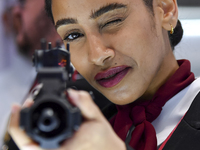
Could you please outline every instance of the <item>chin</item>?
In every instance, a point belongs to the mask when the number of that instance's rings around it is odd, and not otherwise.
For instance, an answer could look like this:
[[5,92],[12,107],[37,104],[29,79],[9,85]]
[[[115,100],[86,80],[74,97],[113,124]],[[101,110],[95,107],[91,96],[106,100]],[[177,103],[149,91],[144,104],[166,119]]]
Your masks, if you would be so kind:
[[133,102],[138,98],[131,95],[126,92],[127,93],[119,92],[117,93],[119,94],[112,94],[110,95],[109,93],[108,97],[106,94],[105,96],[113,103],[117,105],[125,105],[129,104]]
[[128,87],[124,88],[119,90],[119,89],[115,91],[113,91],[102,93],[113,103],[114,103],[118,105],[126,105],[134,102],[140,98],[144,93],[146,89],[144,88],[140,88],[138,87],[134,89],[133,87],[129,87],[127,88]]

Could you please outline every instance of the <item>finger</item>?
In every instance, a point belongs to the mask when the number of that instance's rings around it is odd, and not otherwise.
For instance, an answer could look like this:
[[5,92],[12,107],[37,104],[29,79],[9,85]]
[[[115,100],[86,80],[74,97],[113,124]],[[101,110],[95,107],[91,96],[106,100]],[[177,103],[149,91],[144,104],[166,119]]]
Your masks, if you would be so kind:
[[[30,139],[24,131],[19,128],[19,124],[20,114],[21,107],[20,106],[15,104],[15,105],[12,106],[12,110],[9,124],[8,129],[8,131],[11,136],[17,145],[20,149],[23,149],[23,147],[28,146],[36,146],[37,148],[37,144]],[[40,149],[36,149],[34,150],[38,150]]]
[[18,121],[19,117],[19,113],[21,109],[21,106],[17,104],[13,104],[12,106],[10,120],[9,124],[9,128],[7,129],[10,129],[10,127],[15,127],[15,128],[19,126],[19,122]]
[[31,145],[29,146],[25,146],[20,149],[21,150],[44,150],[39,147],[35,145]]
[[31,99],[27,99],[24,103],[22,107],[22,108],[31,107],[34,103],[35,102]]
[[98,107],[96,106],[88,92],[82,91],[78,91],[71,89],[69,89],[68,92],[69,96],[71,100],[80,110],[82,114],[85,119],[91,119],[89,120],[96,119],[100,119],[103,117],[101,117],[102,115]]

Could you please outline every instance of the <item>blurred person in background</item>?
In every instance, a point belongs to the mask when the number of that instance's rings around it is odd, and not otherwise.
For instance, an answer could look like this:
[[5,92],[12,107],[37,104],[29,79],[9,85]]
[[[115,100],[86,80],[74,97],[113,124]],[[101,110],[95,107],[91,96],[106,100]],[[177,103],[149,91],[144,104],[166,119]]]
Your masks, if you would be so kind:
[[24,96],[28,94],[29,90],[34,82],[36,75],[35,69],[32,64],[31,59],[32,54],[35,49],[40,49],[40,40],[43,38],[52,43],[52,47],[56,45],[56,41],[60,40],[60,37],[57,33],[49,17],[47,17],[44,7],[44,0],[2,0],[0,3],[1,18],[0,25],[0,61],[0,123],[0,146],[2,146],[3,139],[6,129],[6,125],[10,111],[10,107],[13,102],[22,103],[25,97]]

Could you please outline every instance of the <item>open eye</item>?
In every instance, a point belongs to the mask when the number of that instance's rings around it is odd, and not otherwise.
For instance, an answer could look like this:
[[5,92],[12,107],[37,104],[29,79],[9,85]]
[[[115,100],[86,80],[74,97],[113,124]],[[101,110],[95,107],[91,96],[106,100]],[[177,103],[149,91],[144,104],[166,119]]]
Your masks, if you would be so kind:
[[82,34],[77,32],[74,33],[71,33],[67,35],[64,39],[66,41],[72,41],[77,39],[85,35]]

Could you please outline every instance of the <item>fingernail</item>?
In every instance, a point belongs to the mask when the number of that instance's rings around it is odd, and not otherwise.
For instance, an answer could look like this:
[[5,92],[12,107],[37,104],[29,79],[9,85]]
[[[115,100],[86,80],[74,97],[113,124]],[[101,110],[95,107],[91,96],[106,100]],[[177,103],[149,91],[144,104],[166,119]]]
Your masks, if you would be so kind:
[[13,106],[12,104],[11,113],[13,114],[19,111],[20,107],[19,105],[14,104]]

